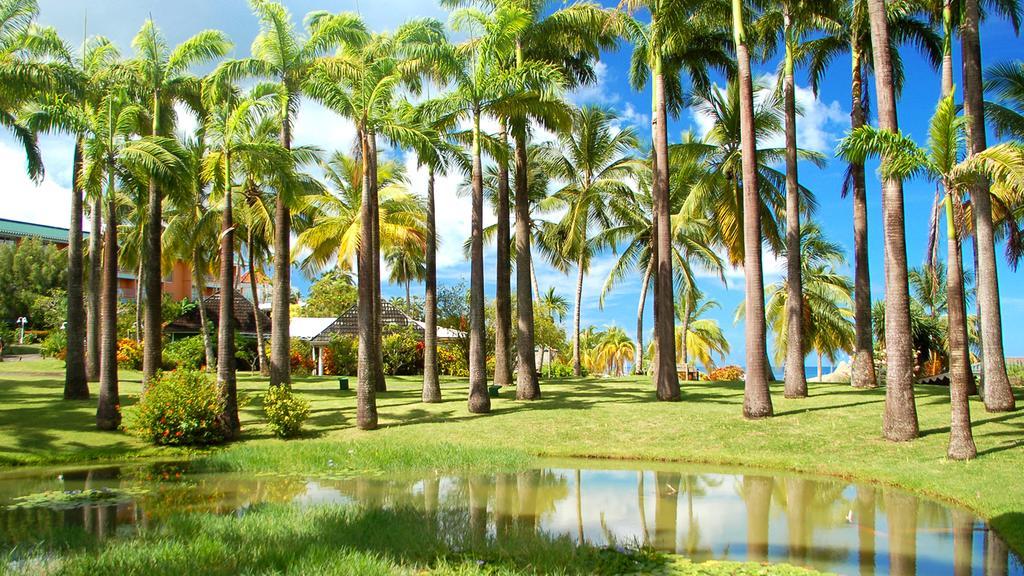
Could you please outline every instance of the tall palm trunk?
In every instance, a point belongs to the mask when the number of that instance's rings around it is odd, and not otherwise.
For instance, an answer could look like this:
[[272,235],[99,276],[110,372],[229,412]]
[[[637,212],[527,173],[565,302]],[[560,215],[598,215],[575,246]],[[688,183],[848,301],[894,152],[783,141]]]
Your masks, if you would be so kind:
[[746,353],[746,378],[744,396],[743,413],[745,418],[760,418],[772,416],[773,412],[767,376],[766,332],[761,244],[760,208],[756,161],[756,140],[754,122],[753,93],[749,54],[743,23],[742,0],[732,0],[733,30],[737,54],[740,104],[742,163],[742,190],[744,217],[743,228],[744,234]]
[[972,434],[968,393],[968,383],[972,377],[969,371],[969,360],[961,251],[953,213],[954,195],[947,187],[946,202],[946,210],[948,249],[947,280],[947,300],[949,333],[950,389],[951,417],[950,436],[947,454],[950,459],[963,460],[974,458],[977,453]]
[[108,168],[107,211],[103,261],[103,286],[101,304],[101,339],[100,386],[96,420],[97,428],[101,430],[116,430],[120,425],[121,419],[118,383],[117,348],[117,280],[118,244],[113,161]]
[[[919,429],[913,388],[914,380],[913,367],[914,361],[910,327],[908,279],[906,249],[903,187],[902,180],[887,177],[883,183],[883,221],[884,225],[886,292],[885,336],[887,365],[885,414],[883,424],[883,435],[891,441],[907,441],[917,437]],[[876,97],[880,128],[894,133],[898,132],[896,101],[885,0],[867,0],[870,21],[874,63]]]
[[539,295],[531,254],[531,228],[530,203],[527,178],[527,161],[526,130],[522,127],[513,130],[515,174],[515,201],[516,223],[515,235],[516,251],[516,296],[517,330],[516,335],[517,357],[517,376],[516,399],[521,400],[540,399],[541,393],[536,373],[534,308],[531,290],[531,279],[538,299]]
[[261,376],[269,376],[269,363],[266,354],[264,339],[263,328],[259,321],[260,317],[260,304],[258,290],[258,284],[256,275],[255,256],[255,252],[253,247],[254,237],[251,227],[248,233],[249,261],[249,280],[252,297],[253,313],[256,336],[256,343],[259,369]]
[[581,305],[585,268],[583,257],[581,256],[577,263],[577,278],[574,305],[573,332],[573,368],[574,376],[578,378],[582,376],[580,336],[581,312]]
[[[509,172],[507,159],[500,162],[498,167],[497,212],[496,290],[495,343],[495,365],[494,386],[511,386],[512,367],[511,352],[511,300],[510,237]],[[499,138],[502,144],[507,144],[507,126],[503,121]]]
[[372,240],[370,245],[372,253],[373,288],[374,296],[373,302],[374,308],[373,316],[374,342],[376,368],[373,373],[375,377],[375,388],[378,393],[387,391],[385,372],[383,368],[382,321],[382,307],[380,261],[380,229],[378,184],[378,154],[376,142],[376,135],[372,130],[367,133],[369,156],[364,161],[369,173],[370,193],[371,228]]
[[85,315],[83,289],[84,275],[82,234],[83,216],[83,199],[80,175],[83,153],[82,140],[79,136],[75,143],[74,150],[70,220],[68,242],[67,314],[66,334],[67,348],[64,399],[69,400],[88,399],[89,395],[85,362]]
[[470,328],[469,359],[470,387],[468,403],[469,411],[473,413],[490,413],[490,399],[488,395],[485,344],[484,287],[482,221],[483,215],[483,190],[481,156],[480,111],[476,108],[473,113],[472,148],[471,274],[470,285]]
[[201,328],[200,333],[202,337],[207,370],[213,370],[216,365],[216,354],[209,331],[209,322],[206,311],[205,304],[205,296],[206,286],[203,278],[204,274],[199,265],[200,259],[197,247],[193,252],[193,264],[192,268],[193,274],[193,281],[196,289]]
[[427,226],[426,269],[424,311],[425,320],[424,339],[424,369],[422,395],[422,401],[426,403],[440,402],[442,397],[439,383],[437,359],[437,288],[436,254],[437,240],[435,202],[435,175],[433,166],[429,166],[428,171],[427,196]]
[[101,264],[102,256],[102,214],[103,206],[101,194],[97,194],[91,208],[91,219],[90,230],[88,295],[86,303],[87,309],[86,344],[86,370],[88,381],[93,382],[100,381],[100,352],[101,284],[102,268]]
[[225,184],[220,247],[220,296],[217,346],[218,350],[217,377],[220,394],[223,406],[219,421],[228,439],[236,438],[240,431],[237,398],[234,333],[234,228],[231,190],[230,153],[225,153],[224,158]]
[[[161,241],[163,229],[162,212],[162,193],[155,179],[151,176],[148,189],[147,223],[144,230],[143,239],[144,251],[140,259],[144,272],[139,280],[143,283],[145,296],[144,300],[143,367],[143,386],[153,379],[162,366],[162,308]],[[155,91],[153,97],[153,115],[152,134],[159,137],[161,130],[160,105],[160,91]]]
[[690,323],[690,298],[684,295],[683,310],[683,314],[680,323],[680,331],[681,335],[679,339],[679,343],[677,353],[685,374],[685,378],[689,378],[687,336]]
[[784,8],[785,59],[783,80],[785,121],[786,201],[787,288],[786,314],[788,323],[787,348],[784,394],[788,398],[802,398],[807,396],[807,382],[803,366],[805,355],[804,330],[804,309],[801,254],[800,208],[800,197],[798,173],[795,83],[794,77],[795,59],[794,53],[797,48],[797,34],[788,2]]
[[361,430],[374,430],[378,424],[376,401],[376,377],[374,373],[377,369],[374,330],[374,289],[373,284],[372,220],[369,172],[366,168],[366,159],[369,153],[369,143],[365,130],[359,129],[359,138],[364,165],[362,179],[362,203],[360,213],[361,229],[357,256],[358,262],[358,307],[357,324],[358,330],[357,383],[357,425]]
[[[1003,346],[1002,324],[990,194],[986,181],[972,189],[972,199],[978,254],[977,296],[981,310],[981,330],[983,346],[984,399],[986,410],[992,412],[1011,411],[1015,409],[1015,402],[1007,374]],[[979,153],[987,148],[985,129],[979,24],[979,0],[965,0],[963,24],[961,30],[964,85],[964,113],[968,120],[967,127],[970,154]]]
[[[291,222],[290,211],[283,193],[279,191],[276,198],[274,221],[274,276],[271,314],[272,322],[270,367],[270,386],[290,385],[290,337],[289,333],[290,315],[290,234]],[[291,150],[291,114],[286,110],[283,118],[280,137],[281,145],[286,149]]]
[[643,318],[648,289],[655,264],[655,259],[651,258],[645,272],[638,305],[637,316],[637,347],[635,352],[634,369],[634,374],[638,375],[643,374],[643,343],[644,341]]
[[[851,164],[850,169],[852,184],[854,239],[855,281],[854,311],[855,323],[855,348],[851,373],[851,385],[857,388],[877,388],[877,380],[875,368],[872,323],[872,308],[868,233],[867,197],[865,167],[861,164]],[[851,125],[854,130],[866,124],[866,114],[864,98],[864,64],[858,41],[859,33],[854,30],[854,40],[851,44],[853,78],[852,87]]]
[[660,53],[655,58],[652,74],[653,100],[653,123],[654,171],[653,202],[655,221],[655,238],[657,269],[654,276],[656,285],[654,293],[655,325],[655,337],[658,345],[657,366],[654,376],[658,399],[664,401],[677,401],[681,399],[679,383],[674,363],[676,358],[675,349],[672,259],[672,246],[669,195],[667,116],[665,84]]

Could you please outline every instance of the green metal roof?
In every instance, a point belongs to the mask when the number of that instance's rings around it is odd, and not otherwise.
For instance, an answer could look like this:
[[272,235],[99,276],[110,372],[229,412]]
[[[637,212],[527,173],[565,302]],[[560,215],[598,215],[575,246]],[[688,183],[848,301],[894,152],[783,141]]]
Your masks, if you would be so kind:
[[[54,242],[67,243],[68,239],[68,229],[59,227],[50,226],[0,218],[0,238],[38,238],[47,241]],[[83,232],[83,237],[88,237],[88,232]]]

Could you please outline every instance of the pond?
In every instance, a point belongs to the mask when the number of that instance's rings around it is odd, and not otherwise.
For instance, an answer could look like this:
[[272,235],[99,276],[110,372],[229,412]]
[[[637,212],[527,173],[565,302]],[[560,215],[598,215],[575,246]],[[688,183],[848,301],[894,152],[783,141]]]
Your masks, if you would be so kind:
[[[68,470],[22,470],[0,474],[0,557],[77,533],[95,540],[130,539],[174,516],[204,513],[240,516],[268,502],[304,508],[335,504],[373,509],[412,509],[448,519],[440,532],[455,540],[468,532],[499,543],[511,533],[565,538],[598,546],[631,547],[645,545],[700,560],[719,559],[785,562],[846,575],[923,574],[1024,575],[1021,562],[985,523],[968,512],[893,489],[852,484],[839,480],[716,468],[658,464],[629,469],[623,464],[588,461],[557,461],[535,470],[487,475],[427,474],[417,476],[289,477],[220,473],[190,473],[188,464],[139,465]],[[456,523],[436,511],[459,511],[466,522]]]

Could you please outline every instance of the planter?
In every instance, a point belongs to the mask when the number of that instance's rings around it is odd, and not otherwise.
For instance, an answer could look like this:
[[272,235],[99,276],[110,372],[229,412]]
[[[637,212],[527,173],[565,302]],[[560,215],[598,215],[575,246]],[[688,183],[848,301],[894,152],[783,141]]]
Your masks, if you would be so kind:
[[488,386],[488,393],[489,397],[494,398],[499,396],[500,392],[501,386],[496,385]]

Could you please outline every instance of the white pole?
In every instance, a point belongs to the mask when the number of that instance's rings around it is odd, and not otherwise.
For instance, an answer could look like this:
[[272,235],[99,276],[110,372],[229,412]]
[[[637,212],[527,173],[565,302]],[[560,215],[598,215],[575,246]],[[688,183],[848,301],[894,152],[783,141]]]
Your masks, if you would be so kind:
[[317,373],[318,376],[324,376],[323,359],[323,350],[321,347],[317,347],[317,364],[318,368]]

